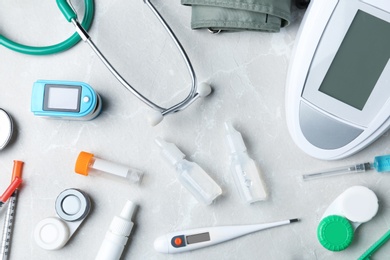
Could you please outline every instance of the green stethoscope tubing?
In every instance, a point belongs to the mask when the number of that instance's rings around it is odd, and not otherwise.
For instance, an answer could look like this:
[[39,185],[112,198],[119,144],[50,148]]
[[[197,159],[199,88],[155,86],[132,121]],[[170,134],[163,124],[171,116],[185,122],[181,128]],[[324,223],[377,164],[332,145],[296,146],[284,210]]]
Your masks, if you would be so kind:
[[[65,51],[69,49],[79,42],[81,39],[77,32],[76,32],[67,39],[57,44],[52,45],[48,46],[30,46],[21,44],[13,41],[0,34],[0,44],[11,50],[25,54],[32,55],[46,55],[53,54]],[[82,24],[84,29],[88,31],[91,26],[94,14],[94,0],[85,0],[85,10],[83,19]]]

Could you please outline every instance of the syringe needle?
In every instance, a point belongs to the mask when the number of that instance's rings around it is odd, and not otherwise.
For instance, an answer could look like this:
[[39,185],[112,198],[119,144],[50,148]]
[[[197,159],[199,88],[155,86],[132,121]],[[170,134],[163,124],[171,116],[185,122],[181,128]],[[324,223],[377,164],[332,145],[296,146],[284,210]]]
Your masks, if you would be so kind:
[[319,172],[316,173],[306,174],[303,175],[303,180],[309,180],[324,177],[339,175],[343,174],[356,173],[366,172],[367,171],[373,169],[372,164],[367,162],[350,166],[336,168]]

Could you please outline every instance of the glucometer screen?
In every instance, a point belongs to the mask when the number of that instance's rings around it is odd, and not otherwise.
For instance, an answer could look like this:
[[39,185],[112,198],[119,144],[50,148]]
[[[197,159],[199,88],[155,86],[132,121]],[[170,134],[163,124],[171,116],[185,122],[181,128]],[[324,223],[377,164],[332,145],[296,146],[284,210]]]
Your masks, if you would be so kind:
[[81,86],[76,86],[56,85],[46,84],[44,92],[44,110],[51,111],[59,111],[76,112],[80,112],[80,108]]
[[363,109],[380,76],[390,57],[390,23],[362,11],[359,9],[355,16],[325,77],[319,89],[322,92],[359,110]]
[[206,233],[197,234],[188,236],[186,236],[187,242],[187,244],[192,244],[202,242],[210,241],[210,235],[207,231]]

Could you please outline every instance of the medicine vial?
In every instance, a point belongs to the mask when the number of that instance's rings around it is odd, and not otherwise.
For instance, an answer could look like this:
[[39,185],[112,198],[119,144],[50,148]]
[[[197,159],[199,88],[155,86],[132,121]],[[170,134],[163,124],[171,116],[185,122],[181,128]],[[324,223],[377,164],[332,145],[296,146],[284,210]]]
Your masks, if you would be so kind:
[[128,167],[115,163],[95,157],[94,154],[82,151],[79,155],[76,162],[75,167],[75,172],[79,174],[87,176],[91,169],[99,171],[121,177],[126,178],[129,183],[139,184],[142,180],[143,172],[137,169]]
[[248,203],[251,203],[267,199],[267,193],[262,179],[261,178],[261,173],[257,165],[254,160],[249,157],[246,147],[241,134],[232,126],[231,122],[226,122],[225,127],[227,140],[230,151],[230,171],[238,191],[242,200]]
[[134,224],[132,221],[136,206],[134,203],[128,200],[122,210],[119,216],[114,216],[100,248],[95,259],[96,260],[119,260],[127,243],[129,237]]
[[177,178],[186,189],[200,202],[207,205],[211,204],[213,200],[222,194],[222,190],[214,180],[197,164],[184,159],[185,155],[172,143],[168,143],[160,138],[156,138],[156,142],[161,149],[161,153],[166,160],[175,168],[177,174]]

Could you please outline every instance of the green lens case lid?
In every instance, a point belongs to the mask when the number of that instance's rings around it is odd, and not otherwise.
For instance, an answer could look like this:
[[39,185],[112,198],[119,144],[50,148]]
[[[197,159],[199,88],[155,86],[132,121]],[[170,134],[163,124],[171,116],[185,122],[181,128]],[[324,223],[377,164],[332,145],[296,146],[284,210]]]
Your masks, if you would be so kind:
[[340,216],[334,215],[330,215],[322,220],[319,225],[317,231],[318,240],[319,240],[322,246],[329,250],[334,251],[340,251],[346,249],[352,242],[353,238],[354,230],[350,222],[345,218]]

